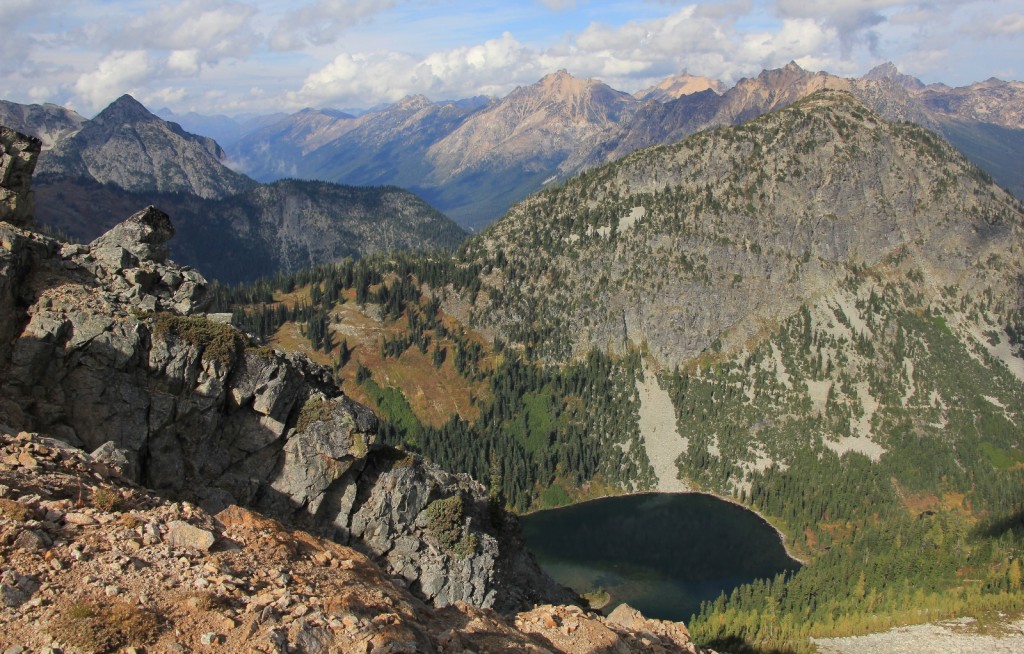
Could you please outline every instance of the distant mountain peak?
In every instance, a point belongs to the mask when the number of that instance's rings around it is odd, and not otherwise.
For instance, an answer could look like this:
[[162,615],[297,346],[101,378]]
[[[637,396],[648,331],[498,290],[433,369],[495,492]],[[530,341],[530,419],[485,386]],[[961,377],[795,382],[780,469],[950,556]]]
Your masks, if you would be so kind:
[[924,87],[923,83],[915,77],[901,73],[893,62],[888,61],[874,67],[866,74],[861,78],[865,80],[890,80],[897,83],[906,88],[913,89],[919,89]]
[[557,90],[561,91],[569,89],[578,90],[599,82],[589,79],[583,79],[575,77],[563,68],[553,73],[549,74],[545,76],[534,85],[536,88]]
[[417,94],[415,95],[407,95],[397,102],[394,106],[395,108],[404,109],[418,109],[428,107],[434,105],[434,102],[422,94]]
[[154,192],[187,193],[206,198],[226,197],[251,188],[256,182],[227,168],[223,163],[224,153],[213,139],[188,133],[177,123],[165,121],[149,111],[132,96],[126,94],[114,101],[90,121],[86,121],[75,135],[62,141],[41,161],[37,170],[57,178],[90,178],[102,184],[111,183],[129,192]]
[[701,76],[691,75],[685,71],[680,74],[668,77],[655,86],[636,92],[633,96],[641,100],[655,100],[661,102],[666,102],[686,95],[690,95],[711,89],[716,95],[722,95],[728,88],[719,80]]

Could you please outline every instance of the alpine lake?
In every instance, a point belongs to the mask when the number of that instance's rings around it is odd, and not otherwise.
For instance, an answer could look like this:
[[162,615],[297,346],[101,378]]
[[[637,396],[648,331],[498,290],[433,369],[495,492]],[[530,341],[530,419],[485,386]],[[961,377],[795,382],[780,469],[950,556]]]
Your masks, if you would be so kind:
[[734,503],[699,493],[670,494],[654,493],[603,498],[561,508],[540,511],[519,518],[529,548],[543,569],[560,583],[587,597],[599,609],[609,610],[624,602],[641,611],[646,617],[688,622],[704,601],[713,601],[723,592],[728,595],[735,587],[759,579],[770,579],[779,573],[798,570],[801,564],[789,556],[779,533],[759,515]]

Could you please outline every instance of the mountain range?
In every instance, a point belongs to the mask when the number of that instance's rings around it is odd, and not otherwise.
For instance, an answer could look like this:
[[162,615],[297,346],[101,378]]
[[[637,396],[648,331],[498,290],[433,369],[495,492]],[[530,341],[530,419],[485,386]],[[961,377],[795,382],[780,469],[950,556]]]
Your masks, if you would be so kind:
[[[43,139],[47,152],[40,165],[41,179],[84,175],[131,190],[183,191],[206,197],[221,197],[253,185],[223,166],[227,165],[264,183],[291,177],[347,184],[396,186],[413,192],[469,230],[479,230],[503,214],[511,205],[542,188],[646,146],[673,143],[693,133],[716,126],[735,125],[780,108],[823,88],[848,91],[885,119],[914,122],[942,135],[1017,197],[1024,197],[1024,114],[1024,84],[993,79],[963,87],[923,83],[898,71],[891,63],[878,66],[857,80],[809,71],[792,63],[780,69],[767,70],[728,89],[718,81],[686,74],[671,77],[656,86],[629,96],[595,80],[580,80],[561,70],[500,99],[480,98],[435,103],[420,95],[358,115],[332,109],[306,109],[292,114],[239,117],[185,115],[193,129],[226,138],[227,150],[196,136],[174,145],[144,128],[159,119],[129,98],[122,98],[91,121],[61,108],[0,103],[0,120]],[[139,121],[134,135],[119,134],[110,142],[123,149],[134,140],[135,155],[120,152],[122,170],[95,170],[95,163],[108,158],[97,154],[110,135],[100,136],[93,145],[88,134],[106,122],[116,123],[124,111]],[[192,188],[183,168],[140,174],[146,150],[175,152],[178,159],[193,157],[191,167],[208,165],[202,151],[221,164],[193,177],[211,188]],[[74,135],[73,146],[60,142]],[[139,139],[157,139],[143,146]]]
[[789,104],[823,88],[849,91],[886,119],[912,121],[944,135],[1019,197],[1024,194],[1020,143],[1024,128],[1021,112],[1024,84],[993,79],[957,89],[940,84],[926,85],[884,63],[858,80],[807,71],[792,63],[780,69],[767,70],[728,89],[717,81],[685,75],[670,78],[658,87],[629,96],[595,80],[579,80],[562,70],[482,106],[432,102],[424,98],[409,98],[358,118],[329,111],[304,110],[240,138],[228,151],[230,158],[256,178],[265,182],[285,175],[355,184],[395,184],[414,191],[468,229],[479,229],[493,221],[515,202],[553,182],[562,181],[594,165],[612,161],[645,146],[672,143],[708,127],[734,125]]
[[304,269],[322,263],[389,250],[453,249],[466,235],[458,226],[412,193],[392,186],[370,188],[286,179],[265,186],[225,166],[225,154],[213,139],[190,134],[176,124],[158,118],[130,96],[122,96],[90,121],[60,108],[5,104],[0,120],[10,120],[51,145],[41,155],[35,179],[36,219],[43,225],[81,241],[92,240],[140,207],[155,203],[174,215],[179,229],[170,249],[180,262],[200,267],[209,277],[230,283]]

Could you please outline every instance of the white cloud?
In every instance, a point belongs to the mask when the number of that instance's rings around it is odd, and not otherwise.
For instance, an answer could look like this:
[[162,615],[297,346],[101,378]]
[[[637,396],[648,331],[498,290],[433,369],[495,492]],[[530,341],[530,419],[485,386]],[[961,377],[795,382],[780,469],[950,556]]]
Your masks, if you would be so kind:
[[992,35],[1009,36],[1024,33],[1024,14],[1017,13],[1002,16],[989,27],[989,30]]
[[184,75],[193,75],[198,74],[200,68],[199,59],[199,52],[196,48],[186,50],[175,50],[170,53],[167,60],[167,68],[172,72]]
[[74,86],[75,93],[88,109],[95,110],[101,108],[137,85],[149,79],[155,68],[155,63],[146,51],[140,50],[131,51],[115,51],[103,59],[95,70],[79,77]]
[[257,10],[253,7],[243,3],[220,0],[187,0],[177,3],[163,4],[148,12],[129,20],[111,33],[100,32],[95,36],[107,43],[116,43],[125,48],[177,51],[193,51],[196,63],[212,63],[226,57],[245,57],[258,44],[259,38],[251,28],[251,21]]
[[0,40],[0,75],[15,74],[24,74],[26,78],[31,78],[37,67],[33,62],[33,55],[37,45],[38,35],[31,25],[47,18],[51,12],[59,11],[66,2],[43,2],[32,0],[4,0],[2,8],[3,36]]
[[200,111],[266,111],[304,106],[367,106],[421,92],[436,100],[480,94],[501,95],[562,67],[578,77],[596,77],[623,91],[647,87],[683,70],[729,82],[795,60],[806,68],[856,76],[886,58],[925,80],[966,83],[1001,72],[1023,69],[1017,39],[1024,31],[1020,0],[650,0],[640,3],[588,3],[583,0],[537,0],[520,4],[493,0],[345,0],[307,0],[294,4],[271,0],[182,0],[173,4],[133,0],[0,0],[7,38],[0,40],[0,84],[6,100],[74,102],[86,109],[96,108],[128,90]]
[[335,43],[347,29],[359,24],[370,17],[395,7],[399,0],[319,0],[287,13],[273,29],[270,39],[270,46],[277,51],[295,50],[310,45],[325,45]]
[[186,97],[187,93],[186,89],[179,87],[165,87],[144,95],[138,98],[145,106],[157,109],[167,105],[179,103]]
[[395,101],[408,95],[425,94],[435,97],[456,98],[479,94],[504,94],[517,84],[534,82],[544,73],[536,52],[519,43],[511,34],[506,33],[499,39],[488,40],[482,44],[433,53],[421,58],[397,52],[339,54],[331,63],[308,76],[299,91],[288,95],[288,102],[292,107],[313,106],[368,106],[384,101]]
[[414,58],[398,53],[383,53],[355,54],[342,53],[326,66],[306,77],[299,92],[288,94],[288,103],[294,108],[305,106],[324,106],[339,102],[343,104],[354,101],[368,105],[382,101],[394,101],[409,93],[413,86],[412,71],[418,63]]
[[873,50],[878,37],[871,29],[887,21],[882,11],[908,4],[902,0],[778,0],[779,13],[782,17],[811,20],[818,22],[822,25],[835,29],[844,55],[849,57],[855,45],[864,43]]
[[750,68],[767,68],[781,65],[787,62],[817,55],[817,59],[831,60],[827,57],[820,57],[821,53],[827,52],[829,44],[835,42],[835,30],[824,28],[814,21],[807,19],[786,19],[778,30],[745,35],[735,51],[735,63],[742,63]]

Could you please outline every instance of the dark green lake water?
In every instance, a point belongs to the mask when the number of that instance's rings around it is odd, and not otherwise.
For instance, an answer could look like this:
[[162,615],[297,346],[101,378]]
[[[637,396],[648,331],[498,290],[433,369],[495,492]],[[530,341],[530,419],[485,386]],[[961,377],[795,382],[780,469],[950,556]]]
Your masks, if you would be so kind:
[[520,521],[529,547],[542,567],[559,582],[582,594],[602,589],[611,595],[609,610],[624,601],[651,618],[688,621],[704,600],[714,600],[723,591],[727,594],[738,585],[799,568],[799,563],[788,556],[776,530],[759,516],[735,504],[702,494],[646,494],[606,498],[523,516]]

